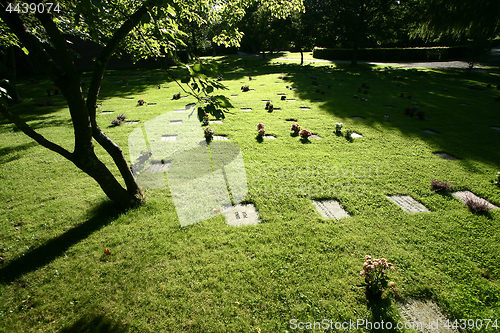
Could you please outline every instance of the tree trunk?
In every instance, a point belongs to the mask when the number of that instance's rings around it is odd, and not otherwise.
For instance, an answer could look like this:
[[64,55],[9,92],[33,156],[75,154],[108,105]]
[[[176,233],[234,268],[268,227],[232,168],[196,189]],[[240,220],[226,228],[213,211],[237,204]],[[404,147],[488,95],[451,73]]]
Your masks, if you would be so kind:
[[[119,147],[101,131],[97,125],[95,117],[96,102],[104,72],[109,59],[125,36],[138,24],[142,16],[148,11],[144,4],[125,21],[112,37],[105,47],[97,64],[93,79],[89,89],[89,94],[86,103],[80,84],[80,78],[65,40],[62,36],[51,15],[44,13],[37,13],[36,15],[48,35],[53,46],[60,58],[61,67],[56,65],[37,39],[26,31],[24,24],[16,12],[8,13],[0,12],[1,17],[32,55],[43,67],[52,80],[60,90],[67,101],[73,126],[75,140],[74,151],[70,152],[54,143],[49,141],[29,127],[24,121],[0,104],[0,112],[26,134],[43,146],[61,155],[73,163],[97,182],[108,197],[118,206],[125,209],[141,204],[143,200],[143,195]],[[113,159],[124,179],[127,187],[126,189],[121,185],[107,167],[96,156],[94,151],[93,136],[99,142]]]
[[6,51],[5,58],[5,62],[0,62],[0,73],[3,73],[4,78],[6,78],[9,82],[3,85],[11,99],[9,101],[13,103],[17,103],[21,101],[17,88],[16,83],[16,71],[15,50],[15,46],[10,46]]
[[359,43],[357,39],[357,37],[354,42],[353,49],[353,53],[351,63],[351,65],[357,65],[357,59],[358,55]]
[[304,61],[303,49],[301,48],[300,47],[301,61],[300,65],[302,66]]

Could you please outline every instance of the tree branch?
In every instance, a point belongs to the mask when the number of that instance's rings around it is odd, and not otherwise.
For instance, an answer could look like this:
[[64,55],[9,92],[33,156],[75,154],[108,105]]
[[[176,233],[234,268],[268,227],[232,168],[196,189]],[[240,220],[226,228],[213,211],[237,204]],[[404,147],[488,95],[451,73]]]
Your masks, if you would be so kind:
[[93,127],[97,126],[95,120],[96,113],[95,112],[96,103],[104,73],[110,58],[114,53],[120,43],[126,36],[140,21],[143,15],[147,13],[148,9],[148,3],[144,3],[141,7],[128,18],[114,34],[103,50],[100,56],[96,61],[96,66],[87,96],[87,108],[89,109],[91,121]]
[[8,110],[4,105],[0,103],[0,113],[4,116],[11,122],[17,126],[22,131],[41,145],[61,155],[67,159],[73,162],[73,154],[62,147],[48,140],[43,136],[39,134],[35,131],[24,121],[20,117],[13,113]]

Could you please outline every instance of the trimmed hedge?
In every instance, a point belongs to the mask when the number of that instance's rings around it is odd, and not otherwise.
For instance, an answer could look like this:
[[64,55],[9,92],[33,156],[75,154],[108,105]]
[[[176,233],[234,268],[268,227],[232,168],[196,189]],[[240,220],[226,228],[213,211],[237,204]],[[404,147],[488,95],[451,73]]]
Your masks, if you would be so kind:
[[[361,61],[365,60],[374,61],[439,61],[463,59],[469,57],[470,57],[471,51],[468,46],[454,46],[452,47],[428,47],[406,48],[373,48],[359,49],[357,59]],[[332,60],[351,60],[353,55],[353,49],[337,49],[319,48],[315,47],[313,51],[313,58]]]

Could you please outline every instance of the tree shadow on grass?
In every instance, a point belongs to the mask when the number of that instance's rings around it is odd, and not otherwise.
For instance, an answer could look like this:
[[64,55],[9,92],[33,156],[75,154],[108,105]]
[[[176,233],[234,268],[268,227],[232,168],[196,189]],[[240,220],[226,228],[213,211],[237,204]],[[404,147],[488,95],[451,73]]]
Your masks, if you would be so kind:
[[58,333],[124,333],[129,331],[128,325],[123,324],[114,320],[110,319],[103,315],[84,315],[74,323],[63,328]]
[[[0,148],[0,164],[5,164],[23,157],[19,152],[23,150],[28,150],[33,147],[38,145],[39,144],[34,141],[32,141],[27,143],[15,146],[6,147],[4,148]],[[15,155],[11,156],[8,157],[7,155],[15,151]]]
[[11,283],[23,275],[36,270],[51,262],[61,255],[73,245],[86,238],[96,231],[107,225],[110,221],[118,216],[120,212],[111,201],[106,201],[95,208],[91,215],[93,216],[85,222],[67,231],[59,236],[48,241],[44,244],[24,254],[20,257],[10,261],[0,269],[0,283]]

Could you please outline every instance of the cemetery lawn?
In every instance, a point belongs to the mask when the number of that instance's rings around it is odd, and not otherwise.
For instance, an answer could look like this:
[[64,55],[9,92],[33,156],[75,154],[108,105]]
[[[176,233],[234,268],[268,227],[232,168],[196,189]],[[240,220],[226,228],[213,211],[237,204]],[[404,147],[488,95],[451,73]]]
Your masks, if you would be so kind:
[[[0,332],[292,332],[290,319],[300,322],[364,320],[401,322],[398,301],[413,299],[433,300],[450,319],[500,319],[500,210],[481,215],[473,214],[453,196],[436,194],[430,188],[431,179],[452,182],[457,190],[468,190],[500,206],[500,188],[491,184],[500,168],[500,131],[489,127],[500,127],[499,75],[439,70],[371,71],[377,67],[360,68],[285,65],[263,59],[222,57],[223,83],[230,89],[220,92],[230,98],[234,107],[221,124],[210,124],[216,135],[224,135],[242,149],[249,189],[245,202],[254,204],[261,217],[260,225],[235,228],[227,225],[222,215],[181,229],[169,190],[146,190],[146,205],[124,213],[116,212],[96,183],[66,160],[38,145],[12,125],[0,118],[0,256],[6,260],[0,264]],[[181,90],[158,71],[142,71],[151,77],[126,77],[137,70],[106,75],[100,95],[102,110],[114,113],[97,115],[99,124],[128,156],[128,135],[142,123],[194,101],[193,97],[172,101],[171,96]],[[27,101],[14,109],[41,134],[70,150],[73,143],[69,114],[63,97],[46,97],[45,90],[56,88],[41,78],[36,85],[20,81],[20,93]],[[401,297],[367,302],[360,272],[366,255],[386,258],[397,267],[390,279],[396,283]],[[338,220],[321,218],[311,199],[333,199],[339,201],[352,217]],[[409,195],[429,209],[427,213],[407,213],[387,199],[387,195]],[[293,122],[321,137],[304,142],[289,133]],[[350,142],[334,133],[335,122],[343,122],[343,131],[352,130],[363,136]],[[108,127],[112,119],[121,113],[140,124]],[[266,133],[277,138],[256,141],[257,123],[264,122]],[[404,114],[405,108],[415,106],[426,114],[425,121]],[[447,161],[432,153],[445,152],[460,159]],[[55,106],[35,107],[33,103],[53,99]],[[266,99],[279,109],[269,114],[264,108]],[[112,160],[97,146],[96,151],[109,166]],[[135,106],[140,98],[155,106]],[[366,94],[357,91],[364,83],[370,86]],[[241,92],[243,84],[256,91]],[[288,72],[289,80],[279,79]],[[281,92],[288,100],[280,101]],[[103,254],[107,247],[112,255]],[[351,332],[370,331],[360,328]]]

